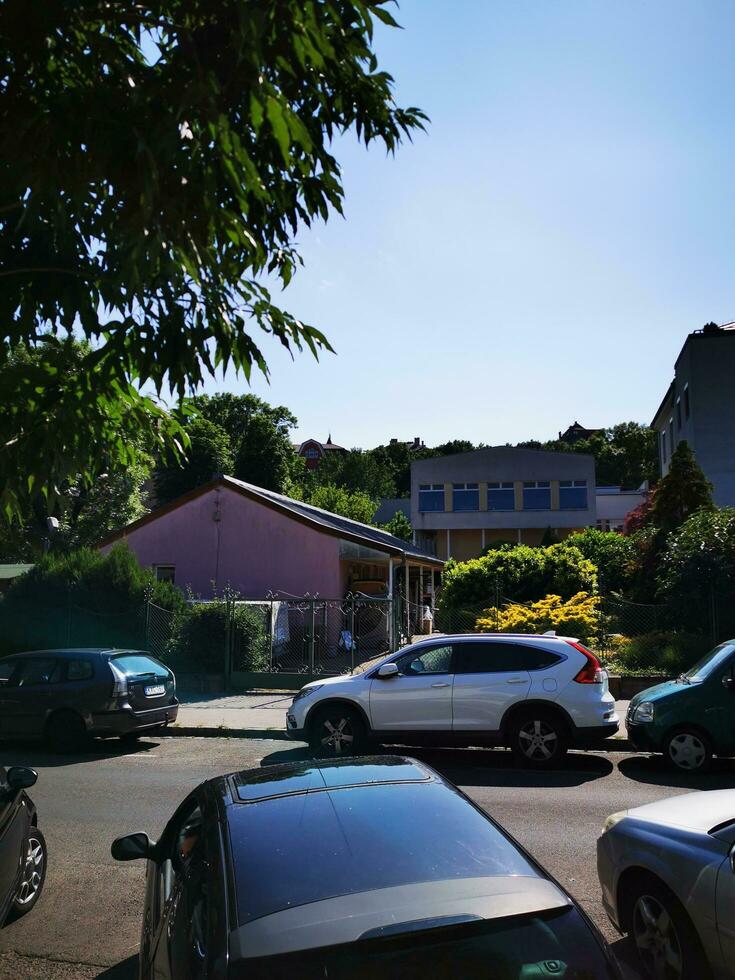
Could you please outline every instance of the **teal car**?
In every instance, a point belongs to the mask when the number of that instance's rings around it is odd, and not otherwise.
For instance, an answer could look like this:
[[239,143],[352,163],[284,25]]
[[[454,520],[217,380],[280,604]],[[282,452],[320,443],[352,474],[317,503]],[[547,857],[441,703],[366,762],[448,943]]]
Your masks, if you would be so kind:
[[652,687],[635,696],[630,702],[626,721],[628,736],[637,750],[649,752],[662,752],[673,766],[684,771],[704,770],[714,755],[735,756],[735,640],[729,640],[716,647],[691,668],[676,679]]

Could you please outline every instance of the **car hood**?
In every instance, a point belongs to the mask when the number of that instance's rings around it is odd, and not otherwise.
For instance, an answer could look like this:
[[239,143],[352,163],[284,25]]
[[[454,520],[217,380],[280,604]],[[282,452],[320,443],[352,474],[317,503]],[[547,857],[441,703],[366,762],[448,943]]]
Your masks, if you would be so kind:
[[659,701],[672,695],[680,693],[696,686],[693,684],[688,685],[677,680],[669,680],[646,689],[632,697],[629,707],[633,708],[642,702]]
[[350,682],[354,680],[355,676],[351,674],[340,674],[342,675],[328,676],[312,681],[303,686],[300,690],[307,690],[318,687],[327,686],[334,686]]
[[727,789],[712,791],[698,791],[664,799],[629,810],[628,817],[658,824],[684,828],[703,833],[707,833],[722,824],[735,819],[735,789]]

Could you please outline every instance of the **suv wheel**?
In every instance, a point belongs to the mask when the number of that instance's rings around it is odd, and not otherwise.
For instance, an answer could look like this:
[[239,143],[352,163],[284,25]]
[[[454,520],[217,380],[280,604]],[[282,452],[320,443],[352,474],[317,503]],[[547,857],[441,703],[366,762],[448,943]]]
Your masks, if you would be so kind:
[[59,711],[52,715],[46,723],[45,734],[46,739],[54,750],[62,753],[78,751],[85,747],[88,742],[88,735],[83,719],[73,711]]
[[512,720],[510,726],[510,746],[517,759],[525,765],[535,768],[550,768],[560,763],[565,757],[568,746],[568,737],[566,728],[555,714],[540,709],[535,711],[528,711]]
[[334,757],[359,753],[364,748],[366,741],[365,727],[360,716],[356,711],[340,704],[336,704],[318,710],[309,726],[309,746],[316,755]]
[[668,980],[700,980],[710,975],[698,936],[684,908],[675,896],[655,877],[645,874],[626,889],[624,913],[630,935],[646,975],[654,980],[661,978]]
[[711,746],[705,734],[696,730],[680,729],[667,736],[663,749],[666,758],[673,767],[681,771],[703,771],[710,765],[712,754]]
[[47,860],[47,847],[43,834],[35,827],[30,827],[26,843],[23,866],[20,882],[10,908],[10,919],[18,918],[31,910],[40,896],[45,881]]

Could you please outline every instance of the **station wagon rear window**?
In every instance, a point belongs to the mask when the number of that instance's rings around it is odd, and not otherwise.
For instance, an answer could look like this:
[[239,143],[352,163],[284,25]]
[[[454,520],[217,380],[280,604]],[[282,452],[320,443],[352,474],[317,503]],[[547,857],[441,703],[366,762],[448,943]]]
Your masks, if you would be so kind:
[[153,658],[142,654],[126,654],[110,658],[116,668],[128,676],[151,674],[161,677],[168,677],[169,672],[167,667]]

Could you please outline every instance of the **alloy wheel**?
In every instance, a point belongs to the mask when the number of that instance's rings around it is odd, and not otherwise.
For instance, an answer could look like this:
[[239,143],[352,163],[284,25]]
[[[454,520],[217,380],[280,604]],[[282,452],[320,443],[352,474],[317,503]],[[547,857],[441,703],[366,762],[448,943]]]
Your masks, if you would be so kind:
[[323,729],[327,733],[321,737],[321,745],[326,749],[330,750],[335,754],[341,754],[351,749],[354,739],[351,723],[349,717],[335,718],[325,718],[323,725]]
[[683,732],[672,737],[669,743],[668,753],[671,760],[679,769],[692,770],[699,769],[705,762],[707,755],[706,747],[701,739],[696,734]]
[[640,957],[650,976],[657,980],[681,980],[684,962],[680,942],[671,916],[664,906],[656,897],[644,894],[637,899],[633,911],[633,938]]
[[529,721],[522,725],[518,731],[518,741],[520,749],[527,758],[534,761],[546,761],[552,758],[556,752],[559,740],[558,732],[546,721],[537,719]]
[[42,884],[44,868],[44,849],[40,840],[31,833],[28,839],[26,855],[20,885],[14,901],[19,906],[28,905],[36,896]]

